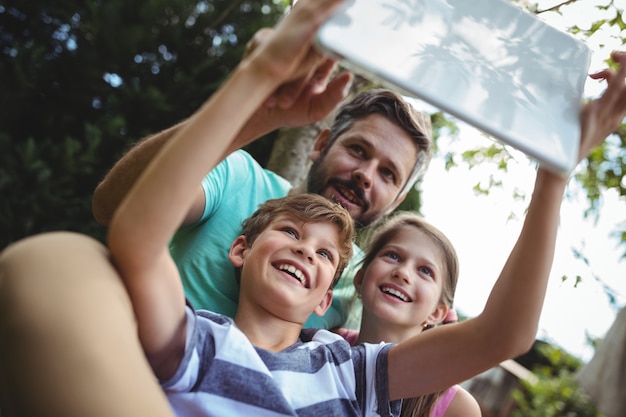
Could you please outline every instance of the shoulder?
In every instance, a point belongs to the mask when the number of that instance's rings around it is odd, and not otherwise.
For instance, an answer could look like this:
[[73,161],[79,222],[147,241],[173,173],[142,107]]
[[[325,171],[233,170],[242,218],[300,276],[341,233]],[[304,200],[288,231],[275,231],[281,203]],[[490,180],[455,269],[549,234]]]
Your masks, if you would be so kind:
[[230,170],[234,170],[239,171],[253,175],[267,177],[279,181],[287,181],[287,180],[275,173],[263,167],[253,156],[243,149],[239,149],[227,156],[222,163],[227,166]]
[[286,194],[292,187],[289,181],[277,174],[262,167],[254,157],[244,150],[240,149],[230,154],[203,178],[203,185],[205,192],[212,186],[222,190],[227,186],[231,195],[233,190],[238,190],[242,187],[248,186],[257,189],[268,190],[270,198],[276,198],[272,195],[277,192],[282,195]]
[[336,330],[336,333],[345,339],[351,346],[355,345],[359,335],[359,331],[345,328],[340,328]]
[[466,390],[460,386],[456,386],[457,390],[449,406],[443,416],[446,417],[481,417],[482,415],[480,407],[476,399]]

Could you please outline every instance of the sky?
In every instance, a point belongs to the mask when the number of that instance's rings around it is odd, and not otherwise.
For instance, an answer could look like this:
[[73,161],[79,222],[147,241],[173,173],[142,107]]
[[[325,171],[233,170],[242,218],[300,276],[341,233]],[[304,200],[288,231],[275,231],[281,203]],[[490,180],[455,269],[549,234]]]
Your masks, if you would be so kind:
[[[458,167],[446,172],[443,159],[434,158],[422,182],[423,215],[450,237],[459,254],[461,269],[455,301],[456,308],[462,315],[475,316],[481,312],[491,289],[519,234],[524,213],[533,189],[535,174],[534,163],[520,152],[509,148],[515,158],[507,173],[500,173],[492,163],[487,162],[470,171],[464,167]],[[617,297],[617,307],[626,306],[626,262],[620,258],[625,249],[618,246],[619,240],[611,235],[618,224],[626,222],[626,201],[620,200],[616,193],[604,193],[599,218],[584,219],[584,211],[587,207],[584,194],[574,182],[570,181],[561,212],[561,221],[555,257],[537,338],[553,343],[585,361],[590,360],[594,350],[587,342],[587,337],[602,338],[615,319],[617,310],[610,305],[603,286],[609,287]],[[608,1],[580,0],[563,9],[563,14],[543,14],[542,19],[561,30],[574,23],[583,28],[606,16],[589,7]],[[489,146],[492,140],[473,128],[459,122],[461,130],[456,138],[442,137],[438,144],[442,151],[461,151]],[[623,49],[617,32],[610,30],[601,32],[586,41],[593,51],[590,72],[603,68],[611,50]],[[502,188],[492,190],[488,196],[477,196],[471,188],[478,182],[485,181],[495,172],[502,181]],[[604,84],[589,79],[585,87],[585,96],[592,98],[602,94]],[[573,256],[573,250],[580,250],[590,260],[587,264]],[[416,106],[431,112],[436,110],[417,100]],[[558,2],[542,1],[539,5],[540,10]],[[524,199],[513,199],[514,192],[523,195]],[[583,280],[575,286],[575,276],[580,276]]]

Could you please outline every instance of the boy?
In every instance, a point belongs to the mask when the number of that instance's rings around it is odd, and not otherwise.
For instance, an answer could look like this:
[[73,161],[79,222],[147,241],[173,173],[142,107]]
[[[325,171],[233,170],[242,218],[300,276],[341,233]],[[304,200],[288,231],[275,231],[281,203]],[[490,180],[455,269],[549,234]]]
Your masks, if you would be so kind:
[[[302,329],[302,325],[311,313],[322,315],[330,305],[333,287],[351,255],[354,231],[349,213],[342,206],[316,194],[299,194],[265,202],[244,224],[242,234],[232,245],[228,259],[240,270],[240,287],[239,306],[234,320],[206,311],[198,311],[195,316],[191,308],[187,307],[187,337],[178,337],[177,349],[163,360],[154,362],[153,371],[164,381],[163,386],[170,402],[178,415],[190,415],[197,409],[210,410],[210,415],[326,415],[359,415],[361,410],[375,410],[378,405],[385,408],[381,415],[390,415],[385,364],[389,344],[362,346],[354,351],[339,337],[329,332]],[[391,406],[399,407],[397,400]]]

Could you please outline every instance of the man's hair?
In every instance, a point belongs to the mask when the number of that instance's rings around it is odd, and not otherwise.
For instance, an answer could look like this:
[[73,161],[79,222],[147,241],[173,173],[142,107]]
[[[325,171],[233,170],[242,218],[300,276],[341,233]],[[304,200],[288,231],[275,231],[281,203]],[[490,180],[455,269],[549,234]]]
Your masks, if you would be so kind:
[[283,216],[307,223],[328,223],[333,224],[337,227],[339,239],[337,247],[339,252],[339,260],[336,272],[330,288],[334,287],[338,281],[345,267],[352,257],[352,245],[355,235],[353,221],[348,211],[341,205],[316,194],[298,194],[281,198],[268,200],[259,206],[256,212],[243,222],[241,234],[245,236],[248,246],[252,246],[255,240],[272,222],[278,216]]
[[353,99],[342,106],[339,110],[330,129],[328,144],[325,149],[329,149],[339,136],[352,127],[355,122],[373,114],[380,114],[404,130],[412,139],[417,149],[417,157],[416,162],[411,173],[399,194],[400,195],[408,191],[415,183],[428,166],[432,156],[432,130],[430,117],[416,110],[400,95],[392,91],[384,89],[370,89],[356,95]]

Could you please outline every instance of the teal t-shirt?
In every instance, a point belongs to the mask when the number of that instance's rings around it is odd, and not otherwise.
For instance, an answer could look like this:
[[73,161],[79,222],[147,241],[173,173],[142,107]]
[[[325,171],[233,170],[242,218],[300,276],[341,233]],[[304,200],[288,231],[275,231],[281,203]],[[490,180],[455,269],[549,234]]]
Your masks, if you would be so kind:
[[[292,186],[287,180],[274,173],[263,168],[246,151],[240,150],[230,155],[204,178],[202,185],[206,197],[205,210],[199,221],[178,231],[170,243],[170,251],[179,269],[187,298],[196,309],[205,309],[232,317],[236,312],[239,288],[236,280],[234,267],[227,258],[231,243],[240,235],[242,222],[254,212],[260,204],[269,199],[284,197],[290,190]],[[354,296],[353,278],[354,268],[348,267],[334,290],[332,305],[323,317],[312,315],[304,327],[332,328],[343,326],[348,318],[348,310]],[[359,257],[361,252],[355,245],[355,254]]]

